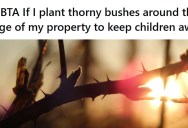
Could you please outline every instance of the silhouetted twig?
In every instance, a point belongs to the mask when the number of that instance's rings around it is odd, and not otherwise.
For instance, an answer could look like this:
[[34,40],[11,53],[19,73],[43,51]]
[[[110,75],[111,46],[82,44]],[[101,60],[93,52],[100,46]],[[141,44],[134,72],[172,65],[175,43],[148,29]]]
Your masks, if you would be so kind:
[[39,40],[39,54],[37,59],[36,64],[35,64],[33,69],[31,75],[28,85],[28,90],[32,92],[32,95],[28,101],[26,105],[26,106],[31,104],[34,101],[37,94],[42,85],[43,73],[40,71],[42,71],[43,57],[44,54],[46,49],[45,47],[47,42],[47,40]]
[[67,70],[66,61],[65,54],[64,45],[64,41],[62,40],[58,40],[59,46],[60,61],[61,71],[61,75],[59,76],[64,76],[61,78],[66,79],[67,79]]

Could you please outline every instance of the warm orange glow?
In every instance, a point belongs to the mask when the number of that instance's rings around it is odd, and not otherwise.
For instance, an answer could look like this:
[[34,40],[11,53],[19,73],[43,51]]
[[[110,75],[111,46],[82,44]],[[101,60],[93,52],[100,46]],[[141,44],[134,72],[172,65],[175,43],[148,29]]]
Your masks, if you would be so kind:
[[165,96],[172,98],[178,98],[182,97],[182,93],[181,92],[180,87],[177,82],[174,78],[170,78],[168,81],[165,91]]
[[146,84],[146,86],[150,88],[150,89],[153,91],[149,93],[148,96],[154,97],[158,98],[164,95],[164,91],[163,87],[164,89],[163,84],[163,80],[160,78],[157,78],[153,79]]
[[[166,87],[166,88],[164,91],[163,82],[162,78],[158,78],[160,77],[156,78],[152,80],[145,85],[150,88],[151,88],[152,92],[148,94],[148,96],[153,97],[154,97],[157,99],[155,100],[151,103],[155,106],[159,106],[161,102],[159,100],[161,96],[165,96],[169,98],[178,98],[182,97],[182,94],[179,86],[176,81],[174,77],[172,78],[171,76],[168,80]],[[170,102],[167,103],[168,106],[172,106],[174,104]]]
[[148,87],[153,91],[149,93],[148,96],[151,97],[156,97],[156,99],[150,102],[152,105],[152,106],[157,107],[159,107],[161,103],[160,98],[162,95],[163,97],[164,91],[163,82],[161,78],[158,77],[158,78],[153,79],[146,84],[147,88]]

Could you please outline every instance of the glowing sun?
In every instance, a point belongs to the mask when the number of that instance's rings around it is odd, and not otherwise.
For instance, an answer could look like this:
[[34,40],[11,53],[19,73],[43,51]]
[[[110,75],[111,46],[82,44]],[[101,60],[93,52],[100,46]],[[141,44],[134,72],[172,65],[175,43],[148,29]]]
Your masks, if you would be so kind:
[[[168,98],[178,98],[182,97],[182,93],[180,89],[180,87],[174,77],[170,77],[167,82],[166,88],[164,90],[164,86],[162,78],[158,77],[159,78],[155,78],[148,82],[145,86],[150,88],[153,91],[148,94],[149,97],[153,97],[157,99],[153,102],[151,103],[154,104],[156,106],[160,105],[161,101],[160,103],[160,99],[163,95],[164,96]],[[167,103],[170,105],[171,105],[171,103]]]

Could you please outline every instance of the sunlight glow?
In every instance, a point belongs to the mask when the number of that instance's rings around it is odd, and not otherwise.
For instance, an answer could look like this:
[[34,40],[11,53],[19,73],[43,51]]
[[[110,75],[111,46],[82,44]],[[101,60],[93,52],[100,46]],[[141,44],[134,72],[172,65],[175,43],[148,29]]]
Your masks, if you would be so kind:
[[163,80],[162,79],[158,77],[158,78],[153,79],[146,84],[146,86],[150,88],[150,89],[153,91],[149,93],[148,96],[151,97],[156,97],[156,99],[151,101],[152,102],[150,102],[153,107],[159,107],[161,104],[160,97],[163,96],[164,92],[163,84]]
[[[161,104],[160,99],[161,96],[165,96],[169,98],[178,98],[182,97],[182,94],[179,86],[176,81],[174,77],[172,78],[171,76],[168,80],[167,85],[165,91],[163,86],[163,82],[162,78],[159,78],[159,77],[152,80],[146,84],[146,87],[148,87],[153,91],[147,95],[150,97],[154,97],[157,99],[151,102],[154,106],[159,106]],[[167,102],[168,107],[169,106],[173,106],[174,103],[170,102]]]
[[150,89],[153,91],[149,93],[148,96],[154,97],[158,98],[164,95],[163,82],[163,80],[162,79],[158,77],[158,78],[153,79],[146,84],[146,86],[150,88]]

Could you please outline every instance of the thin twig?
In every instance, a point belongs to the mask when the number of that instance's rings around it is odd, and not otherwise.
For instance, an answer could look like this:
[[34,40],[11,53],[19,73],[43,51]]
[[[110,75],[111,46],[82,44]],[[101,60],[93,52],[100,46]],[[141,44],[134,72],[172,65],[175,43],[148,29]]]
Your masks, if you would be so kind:
[[39,53],[36,63],[33,68],[32,71],[30,79],[28,85],[28,90],[32,92],[30,98],[29,96],[28,101],[26,105],[26,106],[31,104],[34,101],[37,94],[42,85],[43,73],[41,72],[42,70],[43,59],[44,53],[45,50],[43,50],[47,48],[45,48],[47,41],[48,40],[40,40],[38,41],[39,49]]
[[67,78],[67,70],[66,61],[65,54],[64,45],[64,41],[62,40],[58,40],[59,48],[60,59],[61,73],[61,77],[62,75],[64,80],[65,79]]

